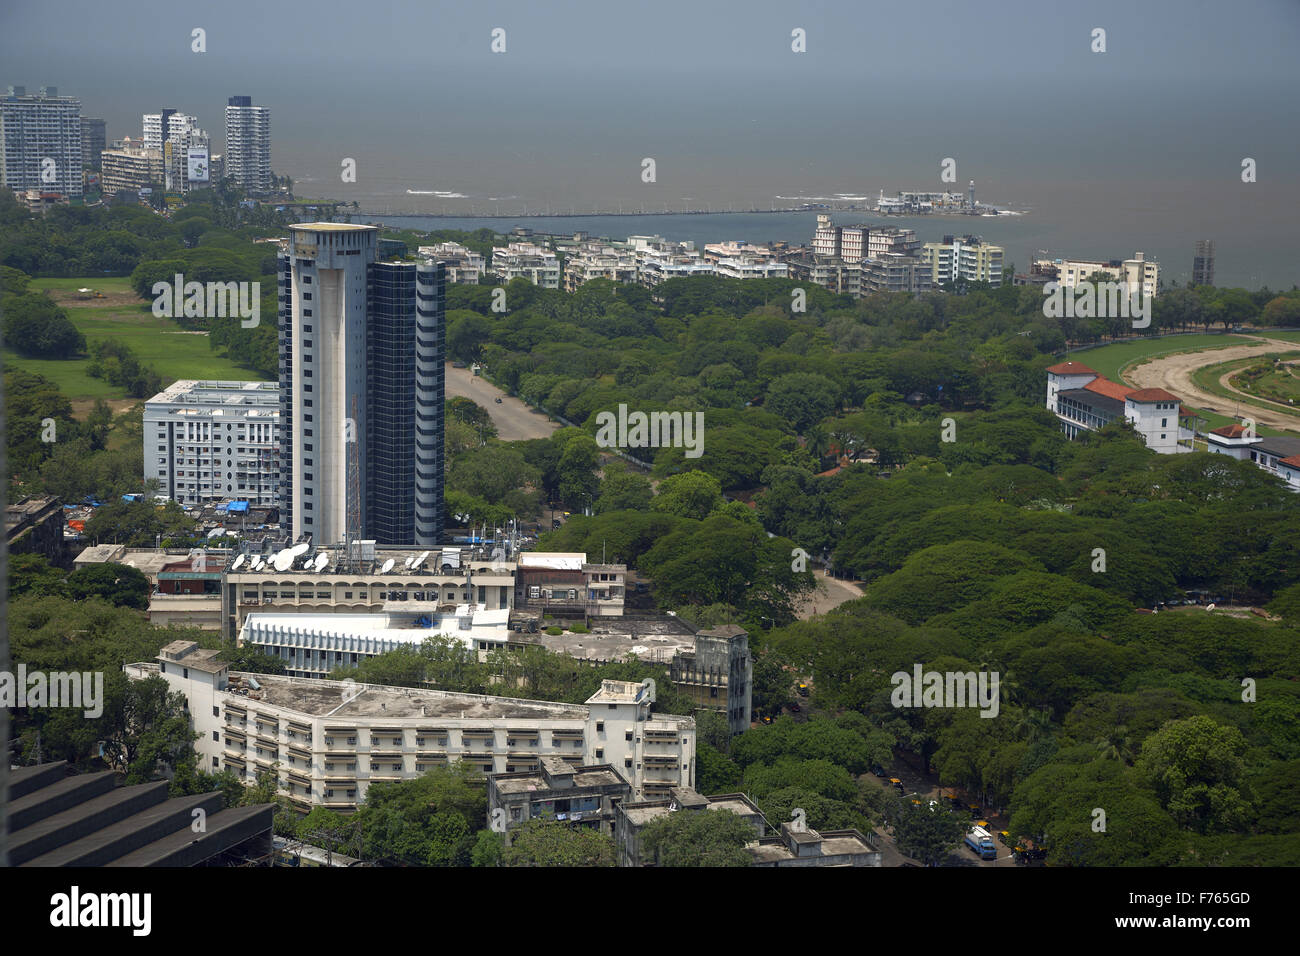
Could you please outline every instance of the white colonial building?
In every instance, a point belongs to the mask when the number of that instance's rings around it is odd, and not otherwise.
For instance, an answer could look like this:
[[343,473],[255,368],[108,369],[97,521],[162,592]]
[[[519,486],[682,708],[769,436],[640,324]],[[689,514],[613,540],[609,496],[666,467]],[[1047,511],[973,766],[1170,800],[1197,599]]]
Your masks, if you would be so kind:
[[1134,389],[1111,381],[1079,362],[1067,361],[1047,368],[1046,407],[1056,415],[1068,437],[1073,438],[1083,431],[1095,431],[1112,421],[1123,420],[1130,422],[1149,448],[1161,454],[1191,452],[1195,430],[1195,414],[1182,406],[1177,396],[1160,388]]
[[1212,430],[1206,435],[1208,448],[1211,453],[1224,454],[1240,460],[1250,460],[1260,468],[1282,479],[1290,490],[1300,492],[1300,437],[1273,436],[1260,438],[1251,427],[1236,424]]

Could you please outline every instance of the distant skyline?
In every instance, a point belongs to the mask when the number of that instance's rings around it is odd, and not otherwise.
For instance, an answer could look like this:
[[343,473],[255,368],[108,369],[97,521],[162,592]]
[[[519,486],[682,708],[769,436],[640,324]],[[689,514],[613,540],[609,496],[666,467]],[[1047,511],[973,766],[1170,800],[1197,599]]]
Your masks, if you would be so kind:
[[[1008,0],[992,7],[956,0],[879,9],[852,2],[718,4],[659,2],[652,7],[566,1],[562,11],[536,3],[313,2],[309,17],[300,6],[234,2],[203,9],[127,0],[106,17],[101,4],[72,0],[58,6],[59,27],[47,6],[19,0],[0,13],[0,84],[51,85],[82,100],[83,115],[105,117],[109,139],[139,135],[140,114],[168,106],[194,115],[220,145],[227,97],[246,94],[271,109],[273,170],[294,177],[299,195],[359,201],[370,206],[466,213],[502,196],[511,207],[599,208],[766,207],[780,197],[876,194],[879,189],[940,188],[940,162],[955,158],[958,190],[975,178],[981,199],[1030,210],[1055,229],[1113,235],[1117,254],[1132,253],[1130,233],[1155,231],[1177,246],[1215,237],[1223,250],[1293,245],[1300,180],[1300,57],[1300,1],[1256,0],[1228,4],[1195,0],[1115,0],[1059,7],[1036,0]],[[338,175],[344,158],[357,160],[357,182],[345,184]],[[1240,182],[1242,158],[1258,162],[1258,182]],[[792,29],[806,30],[808,53],[791,52]],[[191,30],[205,29],[207,53],[191,53]],[[1090,51],[1094,27],[1106,29],[1107,53]],[[657,182],[641,182],[641,160],[655,158]],[[1268,278],[1274,286],[1300,281],[1300,267]],[[505,29],[506,53],[492,53],[492,29]]]

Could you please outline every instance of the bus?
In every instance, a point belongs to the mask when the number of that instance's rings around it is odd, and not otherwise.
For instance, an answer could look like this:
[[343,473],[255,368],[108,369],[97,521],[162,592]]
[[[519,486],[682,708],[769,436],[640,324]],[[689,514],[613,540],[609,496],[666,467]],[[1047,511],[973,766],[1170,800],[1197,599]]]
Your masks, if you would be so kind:
[[978,826],[973,826],[967,834],[964,841],[966,845],[982,859],[989,860],[997,858],[997,850],[989,832],[985,828]]

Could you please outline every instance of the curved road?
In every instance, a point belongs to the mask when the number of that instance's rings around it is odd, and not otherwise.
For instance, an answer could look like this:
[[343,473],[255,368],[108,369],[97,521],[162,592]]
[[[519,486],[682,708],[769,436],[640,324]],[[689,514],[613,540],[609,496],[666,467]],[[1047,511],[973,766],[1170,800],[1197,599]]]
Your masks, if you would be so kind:
[[[445,366],[445,395],[467,397],[473,400],[486,409],[498,431],[498,437],[505,442],[549,437],[559,427],[558,423],[535,411],[519,399],[512,397],[485,379],[473,375],[468,368],[455,368],[449,362]],[[501,405],[494,402],[499,396],[502,400]]]
[[[1193,381],[1192,375],[1201,367],[1283,351],[1299,351],[1300,344],[1264,338],[1260,344],[1229,347],[1168,355],[1134,367],[1122,374],[1123,379],[1134,388],[1163,388],[1179,396],[1188,403],[1230,417],[1237,414],[1254,419],[1257,425],[1300,432],[1300,413],[1289,413],[1281,409],[1265,408],[1244,401],[1239,406],[1230,400],[1200,389]],[[1219,379],[1231,392],[1251,397],[1226,383],[1226,374]]]

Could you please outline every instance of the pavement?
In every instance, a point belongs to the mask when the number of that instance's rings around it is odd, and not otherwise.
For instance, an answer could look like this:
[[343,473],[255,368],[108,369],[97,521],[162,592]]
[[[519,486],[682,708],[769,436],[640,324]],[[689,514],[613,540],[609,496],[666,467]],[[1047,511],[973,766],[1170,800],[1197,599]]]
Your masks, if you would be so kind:
[[[533,410],[525,403],[509,395],[482,377],[474,376],[468,368],[456,368],[448,362],[445,366],[445,394],[449,397],[455,396],[468,397],[486,409],[498,431],[498,437],[504,441],[512,441],[547,438],[560,427],[558,423]],[[494,402],[499,396],[502,400],[501,405]]]
[[851,582],[831,577],[823,570],[814,572],[818,580],[817,591],[797,610],[796,615],[799,619],[808,619],[816,615],[825,613],[841,604],[863,596],[862,589]]
[[[1258,344],[1172,354],[1135,366],[1123,373],[1124,381],[1136,388],[1162,388],[1178,396],[1189,405],[1230,417],[1238,415],[1254,419],[1256,425],[1300,432],[1300,414],[1266,408],[1246,402],[1237,403],[1199,388],[1191,378],[1195,371],[1205,366],[1282,351],[1299,351],[1300,347],[1297,343],[1265,338]],[[1232,372],[1220,377],[1220,382],[1232,392],[1251,398],[1225,381]]]

